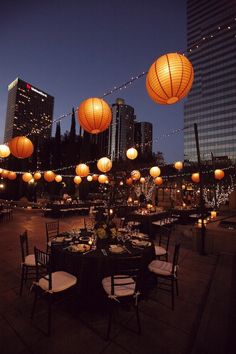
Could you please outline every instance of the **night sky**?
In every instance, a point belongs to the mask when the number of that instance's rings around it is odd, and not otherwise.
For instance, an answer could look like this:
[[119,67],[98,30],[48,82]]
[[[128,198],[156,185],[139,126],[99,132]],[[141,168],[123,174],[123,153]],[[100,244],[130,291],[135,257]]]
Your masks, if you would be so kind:
[[[54,119],[64,113],[71,111],[72,106],[77,107],[84,98],[101,96],[107,91],[125,82],[132,77],[147,70],[154,60],[163,54],[170,52],[186,52],[186,0],[122,0],[118,1],[110,0],[104,0],[30,1],[24,0],[18,1],[8,0],[1,3],[0,17],[0,144],[3,140],[7,100],[7,87],[17,76],[55,97]],[[113,104],[117,97],[125,98],[126,103],[134,107],[138,121],[149,121],[153,123],[154,129],[154,140],[167,133],[183,127],[183,102],[170,106],[156,105],[147,95],[145,87],[145,78],[142,78],[126,89],[105,98],[109,104]],[[153,151],[162,151],[167,162],[171,162],[183,158],[183,133],[179,133],[167,138],[163,138],[154,143]],[[70,127],[70,117],[62,121],[62,133]]]

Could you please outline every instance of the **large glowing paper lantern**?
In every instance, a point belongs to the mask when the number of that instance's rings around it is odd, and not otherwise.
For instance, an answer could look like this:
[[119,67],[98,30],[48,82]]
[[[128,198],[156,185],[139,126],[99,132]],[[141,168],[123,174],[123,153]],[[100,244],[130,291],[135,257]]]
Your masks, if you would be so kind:
[[7,174],[9,175],[6,177],[10,180],[15,180],[17,177],[16,173],[11,171]]
[[0,147],[0,158],[5,158],[9,156],[10,155],[10,151],[9,147],[5,144],[1,144]]
[[33,178],[32,174],[27,172],[28,173],[24,173],[22,176],[22,180],[27,183],[32,179],[33,179]]
[[176,161],[174,165],[175,169],[179,170],[179,171],[183,169],[183,163],[181,161],[177,161],[177,163]]
[[154,179],[154,183],[157,185],[162,185],[163,184],[163,180],[162,177],[157,177]]
[[224,171],[220,169],[216,169],[214,172],[214,175],[215,179],[219,180],[223,179],[225,175]]
[[134,148],[129,148],[126,153],[127,158],[132,160],[136,159],[138,155],[138,151]]
[[10,140],[9,145],[11,153],[16,157],[20,159],[24,159],[29,157],[33,154],[34,148],[33,144],[32,144],[31,140],[26,137],[22,136],[18,136]]
[[75,176],[74,179],[74,183],[78,185],[79,184],[82,182],[82,178],[79,176]]
[[59,183],[62,181],[62,176],[60,175],[56,175],[55,177],[55,181]]
[[199,173],[193,173],[191,177],[192,181],[196,183],[199,183],[200,181],[200,177]]
[[106,157],[102,157],[104,158],[99,159],[97,163],[97,166],[98,170],[105,173],[111,170],[112,166],[112,161]]
[[44,179],[48,182],[53,182],[55,179],[55,173],[52,171],[46,171],[44,174]]
[[131,172],[131,176],[132,180],[136,181],[140,179],[141,175],[139,171],[138,170],[134,170]]
[[76,166],[76,174],[81,177],[87,177],[90,171],[89,168],[90,167],[85,164],[80,164]]
[[78,118],[80,126],[86,131],[92,134],[97,134],[102,132],[108,128],[111,122],[112,117],[112,113],[110,108],[108,104],[104,100],[100,98],[88,98],[82,102],[78,108]]
[[34,180],[40,180],[41,178],[41,173],[39,172],[35,172],[33,176]]
[[102,184],[107,183],[108,179],[106,175],[102,174],[100,176],[99,174],[98,181],[98,182]]
[[159,167],[155,166],[151,168],[149,172],[150,174],[153,178],[158,177],[161,173],[161,171]]
[[194,77],[194,71],[191,62],[183,55],[176,53],[169,53],[162,56],[155,61],[151,66],[148,72],[146,79],[146,88],[149,95],[156,103],[163,104],[171,104],[175,103],[185,97],[191,89]]

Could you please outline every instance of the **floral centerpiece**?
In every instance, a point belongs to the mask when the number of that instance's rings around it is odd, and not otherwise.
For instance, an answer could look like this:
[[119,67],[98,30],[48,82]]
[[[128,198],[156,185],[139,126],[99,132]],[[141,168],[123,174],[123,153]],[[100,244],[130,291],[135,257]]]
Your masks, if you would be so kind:
[[106,239],[110,238],[114,239],[119,235],[119,231],[118,231],[114,222],[106,222],[102,221],[95,224],[93,232],[94,236],[95,236],[99,239]]

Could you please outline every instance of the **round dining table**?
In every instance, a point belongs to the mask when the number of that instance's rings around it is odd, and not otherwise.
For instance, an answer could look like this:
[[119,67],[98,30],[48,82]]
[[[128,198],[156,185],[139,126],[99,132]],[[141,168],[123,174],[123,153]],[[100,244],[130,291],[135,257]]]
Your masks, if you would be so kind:
[[[155,250],[153,241],[146,238],[139,240],[144,236],[137,234],[131,238],[131,237],[124,238],[123,241],[115,239],[98,239],[95,247],[89,245],[89,232],[87,238],[88,242],[80,241],[81,237],[71,236],[70,232],[59,236],[51,245],[51,251],[54,270],[61,270],[66,271],[76,276],[78,280],[78,293],[87,301],[97,299],[104,295],[102,284],[102,279],[107,276],[111,275],[111,271],[110,266],[113,259],[116,260],[119,256],[119,262],[124,262],[130,257],[140,256],[141,261],[140,268],[140,274],[139,285],[141,294],[145,297],[155,284],[155,280],[152,274],[148,269],[148,265],[155,257]],[[112,253],[117,244],[123,248],[122,253]],[[84,244],[84,251],[80,251]],[[75,251],[78,245],[79,251]]]

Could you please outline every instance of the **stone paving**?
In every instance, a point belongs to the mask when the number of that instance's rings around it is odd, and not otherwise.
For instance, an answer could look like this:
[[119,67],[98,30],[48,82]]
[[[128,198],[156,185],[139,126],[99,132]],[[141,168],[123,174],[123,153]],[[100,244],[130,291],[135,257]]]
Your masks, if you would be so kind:
[[[27,228],[31,250],[34,245],[45,250],[45,222],[51,220],[45,218],[39,210],[14,210],[13,220],[0,224],[0,354],[7,354],[53,353],[80,354],[144,354],[153,354],[160,353],[165,354],[210,353],[215,334],[219,335],[220,328],[215,325],[213,319],[217,322],[217,315],[212,316],[212,311],[217,311],[217,302],[220,306],[221,314],[225,315],[224,319],[229,331],[224,331],[224,336],[221,340],[221,345],[227,342],[229,347],[228,332],[232,336],[234,332],[235,312],[231,316],[232,321],[228,321],[228,315],[229,306],[234,306],[231,294],[231,282],[235,265],[233,256],[229,255],[224,258],[211,255],[201,256],[192,250],[191,238],[183,237],[181,245],[179,279],[179,287],[180,293],[173,312],[170,307],[170,297],[168,293],[152,291],[148,300],[143,300],[140,304],[140,313],[142,329],[142,335],[135,334],[136,322],[133,311],[125,310],[119,312],[119,317],[112,327],[111,338],[108,342],[104,339],[107,321],[106,314],[103,309],[83,309],[83,306],[74,306],[67,302],[56,304],[53,310],[53,332],[50,338],[44,335],[40,329],[43,325],[46,317],[46,308],[43,301],[37,314],[37,320],[32,324],[29,317],[32,303],[32,295],[25,289],[21,298],[19,294],[20,274],[20,253],[19,234]],[[60,231],[65,231],[83,225],[83,217],[68,217],[60,220]],[[223,288],[228,289],[227,296],[227,307],[222,298],[224,292],[219,285],[221,280]],[[230,348],[224,351],[219,347],[214,346],[214,353],[230,353]],[[211,295],[219,288],[222,294],[220,299]],[[228,281],[224,280],[224,274],[228,274]],[[209,346],[203,346],[206,339]],[[222,265],[227,264],[226,270]],[[181,232],[179,236],[181,241]]]

